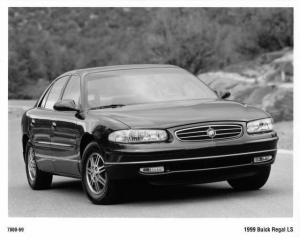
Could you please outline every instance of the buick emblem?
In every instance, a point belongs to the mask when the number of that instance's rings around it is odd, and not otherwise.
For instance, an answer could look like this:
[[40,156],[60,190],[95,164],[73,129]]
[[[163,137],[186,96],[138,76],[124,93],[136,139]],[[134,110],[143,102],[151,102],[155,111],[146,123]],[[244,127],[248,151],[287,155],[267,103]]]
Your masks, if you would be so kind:
[[214,138],[216,134],[216,131],[214,129],[210,128],[206,131],[207,134],[210,138]]

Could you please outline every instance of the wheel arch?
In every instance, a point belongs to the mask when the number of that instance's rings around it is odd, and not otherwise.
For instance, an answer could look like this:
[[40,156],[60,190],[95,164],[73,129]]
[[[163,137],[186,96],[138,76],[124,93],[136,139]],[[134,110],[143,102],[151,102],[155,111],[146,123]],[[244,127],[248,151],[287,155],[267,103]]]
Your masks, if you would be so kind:
[[23,134],[22,138],[22,142],[23,156],[24,162],[25,160],[26,147],[29,140],[29,138],[27,134]]
[[95,141],[96,143],[96,138],[91,134],[86,132],[82,137],[80,144],[80,158],[82,158],[83,153],[86,147],[89,143]]

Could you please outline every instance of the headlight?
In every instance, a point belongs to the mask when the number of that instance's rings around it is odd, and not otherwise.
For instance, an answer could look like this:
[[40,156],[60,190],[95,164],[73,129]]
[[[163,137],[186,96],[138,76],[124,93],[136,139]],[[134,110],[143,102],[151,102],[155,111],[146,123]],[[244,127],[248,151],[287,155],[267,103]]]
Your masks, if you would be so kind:
[[250,134],[259,133],[263,132],[272,131],[273,129],[273,122],[272,118],[265,118],[267,119],[263,119],[252,121],[247,123],[247,132]]
[[167,140],[168,136],[167,137],[167,132],[163,130],[142,130],[139,129],[135,130],[121,130],[113,132],[109,135],[108,140],[112,142],[123,143],[137,143],[156,142],[162,142]]

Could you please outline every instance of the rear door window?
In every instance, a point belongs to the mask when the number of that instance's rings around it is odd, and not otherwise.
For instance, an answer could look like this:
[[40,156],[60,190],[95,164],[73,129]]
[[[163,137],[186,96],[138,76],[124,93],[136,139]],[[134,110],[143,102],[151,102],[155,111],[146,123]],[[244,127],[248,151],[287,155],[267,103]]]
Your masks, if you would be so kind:
[[74,101],[77,107],[79,105],[80,99],[80,77],[77,75],[73,75],[70,80],[69,80],[67,85],[64,91],[62,98],[63,100],[65,99],[69,99]]
[[59,79],[54,83],[49,91],[48,98],[47,96],[46,102],[44,108],[53,110],[53,107],[56,102],[60,99],[61,93],[67,81],[70,76],[64,76]]
[[47,100],[47,98],[51,89],[50,87],[44,96],[42,100],[39,104],[39,107],[44,108]]

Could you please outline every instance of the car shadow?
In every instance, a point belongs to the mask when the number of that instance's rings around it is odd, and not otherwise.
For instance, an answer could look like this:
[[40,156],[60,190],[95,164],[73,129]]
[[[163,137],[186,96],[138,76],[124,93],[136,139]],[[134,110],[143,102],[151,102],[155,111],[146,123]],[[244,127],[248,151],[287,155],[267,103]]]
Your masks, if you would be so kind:
[[[211,184],[189,185],[183,185],[161,186],[155,186],[147,184],[132,184],[129,186],[123,187],[119,195],[118,204],[126,204],[156,202],[160,203],[163,202],[177,202],[189,200],[189,201],[198,200],[196,201],[202,200],[203,201],[215,199],[226,199],[230,197],[235,197],[238,192],[240,197],[243,193],[246,197],[250,193],[254,193],[258,191],[237,191],[232,189],[229,185],[217,183],[209,183]],[[68,180],[66,181],[57,181],[52,183],[52,189],[58,190],[62,190],[61,192],[77,195],[84,195],[82,185],[80,180]],[[260,193],[264,191],[261,190]]]
[[63,192],[75,194],[83,194],[83,190],[82,185],[80,180],[74,179],[69,179],[65,181],[58,181],[52,182],[52,184],[51,189],[60,190],[62,190],[59,192]]
[[195,200],[210,200],[214,198],[224,198],[232,195],[235,191],[229,187],[223,186],[214,186],[214,184],[200,184],[196,185],[187,185],[153,186],[149,186],[143,187],[137,186],[133,186],[129,188],[122,198],[122,201],[128,203],[138,203],[159,202],[157,203],[165,202],[169,203],[170,202],[190,201]]

